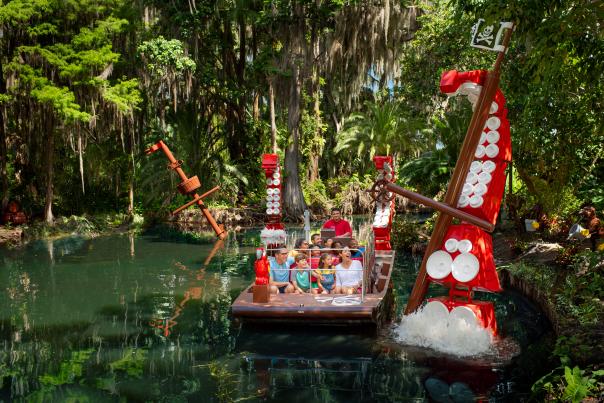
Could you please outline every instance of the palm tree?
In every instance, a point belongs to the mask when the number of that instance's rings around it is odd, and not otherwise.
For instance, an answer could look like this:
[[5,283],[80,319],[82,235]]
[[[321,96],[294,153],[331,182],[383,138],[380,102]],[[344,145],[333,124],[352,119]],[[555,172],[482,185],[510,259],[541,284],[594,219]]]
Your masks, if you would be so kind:
[[432,121],[431,133],[435,141],[433,148],[420,156],[403,164],[399,171],[399,176],[402,181],[416,188],[424,194],[435,195],[445,189],[458,158],[461,145],[471,116],[469,108],[464,108],[445,113],[440,117],[435,117]]
[[401,158],[416,157],[419,152],[425,148],[425,123],[420,119],[407,117],[399,103],[390,100],[385,102],[365,102],[366,113],[353,113],[344,124],[344,128],[337,136],[337,144],[334,150],[339,154],[346,153],[355,157],[361,169],[366,169],[372,158],[376,155],[392,155],[396,162]]

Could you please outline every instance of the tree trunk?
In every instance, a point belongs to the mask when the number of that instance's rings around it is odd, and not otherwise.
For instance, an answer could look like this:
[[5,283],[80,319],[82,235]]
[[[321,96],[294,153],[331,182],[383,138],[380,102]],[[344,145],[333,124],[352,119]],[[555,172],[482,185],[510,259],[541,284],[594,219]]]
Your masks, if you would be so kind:
[[303,8],[301,4],[295,2],[294,7],[295,22],[292,27],[291,48],[291,72],[290,95],[288,115],[288,129],[291,139],[285,153],[285,182],[284,195],[285,199],[284,204],[285,215],[288,219],[296,221],[302,221],[304,212],[306,208],[299,176],[299,130],[301,115],[301,99],[302,77],[299,60],[303,60],[304,31]]
[[133,190],[134,184],[133,185],[134,179],[135,178],[131,178],[129,185],[129,201],[128,210],[127,212],[129,216],[133,216],[134,212],[134,188]]
[[[44,213],[44,221],[48,224],[52,224],[54,221],[54,217],[52,211],[53,189],[53,185],[54,169],[53,165],[54,161],[54,128],[52,124],[47,125],[46,153],[47,157],[46,164],[46,193]],[[48,119],[52,119],[50,116]]]
[[85,185],[84,170],[83,159],[82,142],[82,138],[80,130],[78,128],[78,151],[79,165],[79,169],[81,180],[82,193],[84,196],[85,192]]
[[311,90],[314,101],[314,105],[313,109],[315,121],[315,132],[310,150],[308,172],[308,180],[311,182],[315,181],[319,176],[319,157],[322,151],[322,138],[320,104],[320,84],[319,67],[317,64],[320,50],[319,45],[319,37],[317,34],[314,28],[311,39],[313,48],[311,66],[313,66],[312,86]]
[[[253,118],[254,122],[258,122],[260,118],[260,90],[258,87],[254,93],[253,106]],[[257,35],[256,28],[253,23],[251,27],[252,36],[252,40],[251,47],[253,61],[255,62],[257,57]]]
[[272,153],[277,153],[277,131],[275,113],[275,100],[273,82],[272,78],[269,78],[269,110],[271,130],[271,147]]
[[259,104],[260,94],[258,90],[256,90],[254,94],[253,103],[253,118],[254,122],[258,122],[260,117],[260,111]]
[[[9,200],[9,188],[7,167],[8,159],[7,143],[4,118],[4,105],[0,105],[0,110],[0,192],[1,196],[0,205],[0,212],[4,212]],[[0,57],[0,94],[6,94],[6,85],[3,74],[3,65]]]

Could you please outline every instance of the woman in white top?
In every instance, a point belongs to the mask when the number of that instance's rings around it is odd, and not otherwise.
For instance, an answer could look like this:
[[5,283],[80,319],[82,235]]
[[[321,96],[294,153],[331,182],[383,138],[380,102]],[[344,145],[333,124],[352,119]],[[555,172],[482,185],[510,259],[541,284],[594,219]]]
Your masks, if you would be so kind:
[[359,290],[362,285],[363,271],[362,265],[359,261],[351,259],[351,253],[349,248],[345,247],[340,253],[341,261],[336,267],[336,294],[352,294],[360,292]]

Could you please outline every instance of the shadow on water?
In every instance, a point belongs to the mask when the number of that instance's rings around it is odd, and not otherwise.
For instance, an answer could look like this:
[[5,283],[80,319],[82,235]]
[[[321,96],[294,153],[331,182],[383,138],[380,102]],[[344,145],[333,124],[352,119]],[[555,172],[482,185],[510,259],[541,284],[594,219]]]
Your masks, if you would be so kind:
[[[461,359],[398,343],[393,336],[396,322],[377,333],[357,328],[330,328],[234,326],[229,313],[231,302],[253,278],[253,254],[259,235],[253,230],[230,237],[223,245],[163,241],[156,237],[114,236],[88,240],[77,238],[35,243],[18,250],[0,250],[0,391],[0,401],[114,401],[123,399],[135,401],[231,401],[239,399],[274,401],[467,401],[484,398],[494,401],[516,401],[525,394],[534,376],[529,366],[542,354],[537,347],[547,328],[539,311],[518,295],[508,292],[494,297],[501,334],[523,350],[522,354]],[[399,313],[407,298],[417,270],[417,259],[401,255],[396,262],[395,279]]]

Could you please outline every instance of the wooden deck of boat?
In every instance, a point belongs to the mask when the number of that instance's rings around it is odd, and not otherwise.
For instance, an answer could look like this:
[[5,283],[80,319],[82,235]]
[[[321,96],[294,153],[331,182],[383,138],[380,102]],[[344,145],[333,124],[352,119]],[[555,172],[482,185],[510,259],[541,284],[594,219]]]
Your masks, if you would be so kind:
[[[388,309],[392,301],[390,277],[392,271],[394,256],[394,251],[376,251],[375,258],[371,260],[373,269],[366,275],[372,292],[365,294],[364,300],[360,304],[352,305],[334,305],[328,298],[344,297],[337,294],[323,295],[301,294],[281,294],[271,295],[270,303],[254,303],[250,286],[243,291],[233,303],[231,309],[234,317],[248,321],[313,323],[318,324],[333,324],[372,323],[379,325],[388,314],[384,311]],[[352,296],[360,298],[360,293]]]

